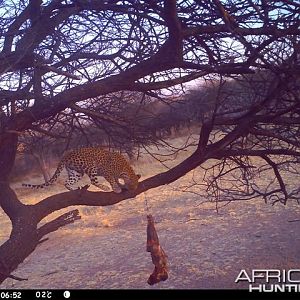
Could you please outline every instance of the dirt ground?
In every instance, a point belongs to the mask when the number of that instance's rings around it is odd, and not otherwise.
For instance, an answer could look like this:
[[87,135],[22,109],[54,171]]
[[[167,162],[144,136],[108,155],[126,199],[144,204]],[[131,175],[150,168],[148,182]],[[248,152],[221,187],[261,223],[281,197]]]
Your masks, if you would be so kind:
[[[130,199],[108,208],[94,207],[80,207],[81,220],[49,235],[49,240],[38,247],[19,267],[13,274],[29,279],[26,281],[18,282],[8,278],[0,288],[67,289],[213,289],[217,288],[226,289],[246,288],[248,285],[236,284],[235,280],[241,269],[245,269],[249,272],[253,269],[300,269],[300,205],[290,201],[286,206],[279,204],[265,204],[262,200],[233,202],[216,210],[214,203],[207,203],[197,195],[180,191],[176,188],[191,181],[193,174],[189,174],[169,185],[150,190],[134,199]],[[148,203],[149,211],[155,218],[157,230],[161,244],[168,256],[169,262],[169,279],[153,286],[147,285],[147,280],[153,269],[150,255],[146,250],[146,225],[145,196]],[[53,193],[64,190],[62,183],[43,191],[26,191],[20,187],[20,183],[15,183],[14,188],[24,203],[34,203]],[[0,244],[9,237],[10,225],[8,218],[0,210]],[[47,219],[52,219],[67,210],[63,210],[52,215]],[[136,167],[144,170],[144,177],[146,172],[143,164]],[[147,171],[147,177],[156,170],[153,166],[152,172]],[[34,179],[37,183],[41,178]]]

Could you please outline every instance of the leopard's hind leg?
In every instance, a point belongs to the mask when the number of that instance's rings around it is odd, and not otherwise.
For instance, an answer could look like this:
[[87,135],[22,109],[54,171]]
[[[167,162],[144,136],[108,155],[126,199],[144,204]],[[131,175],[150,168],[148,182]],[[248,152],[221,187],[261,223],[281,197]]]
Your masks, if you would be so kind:
[[83,177],[83,173],[79,172],[69,168],[66,168],[68,174],[68,178],[65,183],[65,187],[69,190],[74,190],[73,185],[76,183]]

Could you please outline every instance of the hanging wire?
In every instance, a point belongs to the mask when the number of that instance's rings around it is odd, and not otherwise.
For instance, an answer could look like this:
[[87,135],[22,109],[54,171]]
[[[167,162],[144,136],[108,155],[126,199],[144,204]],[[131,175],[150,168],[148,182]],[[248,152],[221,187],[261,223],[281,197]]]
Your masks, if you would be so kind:
[[148,202],[145,191],[143,194],[144,198],[144,209],[147,215],[148,215],[150,210],[148,204]]

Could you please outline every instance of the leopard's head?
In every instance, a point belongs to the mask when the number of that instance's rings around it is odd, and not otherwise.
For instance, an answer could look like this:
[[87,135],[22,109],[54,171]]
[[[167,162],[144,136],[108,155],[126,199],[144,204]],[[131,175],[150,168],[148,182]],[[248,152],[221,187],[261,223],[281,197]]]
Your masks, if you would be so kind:
[[132,191],[136,190],[138,186],[138,181],[141,177],[141,175],[139,174],[131,173],[133,174],[122,173],[120,176],[120,178],[124,180],[124,185],[121,186],[122,188],[127,190]]

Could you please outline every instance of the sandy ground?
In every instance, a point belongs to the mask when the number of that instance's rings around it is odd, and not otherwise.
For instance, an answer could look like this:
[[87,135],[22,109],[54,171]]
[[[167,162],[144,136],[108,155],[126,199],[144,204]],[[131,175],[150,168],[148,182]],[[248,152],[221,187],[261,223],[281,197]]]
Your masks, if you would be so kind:
[[[49,235],[49,241],[42,244],[19,267],[13,274],[22,277],[27,277],[29,281],[17,282],[8,278],[0,288],[69,289],[167,289],[246,288],[247,286],[234,282],[241,269],[251,270],[268,268],[275,269],[300,269],[300,205],[290,202],[285,206],[278,204],[274,206],[265,203],[261,200],[231,203],[220,208],[216,211],[214,203],[206,203],[196,195],[180,191],[176,187],[189,183],[194,174],[190,173],[174,183],[147,191],[146,195],[140,195],[134,199],[130,199],[108,208],[94,207],[79,207],[83,219]],[[150,255],[146,250],[146,225],[145,196],[151,212],[155,219],[160,242],[169,258],[169,279],[152,287],[147,284],[147,280],[153,269]],[[14,186],[23,203],[34,203],[55,192],[63,191],[63,185],[59,184],[41,192],[24,190],[17,182]],[[10,227],[9,219],[0,210],[0,243],[5,241],[9,235]],[[153,166],[145,172],[145,164],[136,166],[145,178],[160,169]],[[51,219],[67,210],[63,210],[47,218]]]

